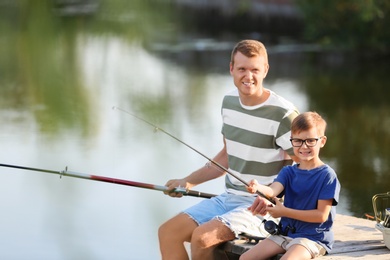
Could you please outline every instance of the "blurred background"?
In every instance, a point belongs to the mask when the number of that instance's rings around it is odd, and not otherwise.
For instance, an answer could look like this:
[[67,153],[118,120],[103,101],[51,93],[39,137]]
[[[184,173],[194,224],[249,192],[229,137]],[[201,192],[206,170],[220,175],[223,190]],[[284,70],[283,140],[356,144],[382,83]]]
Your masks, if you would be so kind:
[[[132,116],[112,108],[117,106],[154,123],[210,157],[214,156],[222,146],[220,106],[224,94],[234,88],[229,72],[230,52],[237,41],[248,38],[260,40],[268,47],[270,71],[265,81],[265,86],[294,102],[300,111],[314,110],[323,115],[328,123],[328,143],[321,153],[322,159],[336,170],[342,186],[338,213],[360,217],[373,216],[371,197],[390,190],[390,118],[388,80],[389,76],[390,2],[386,0],[361,1],[351,0],[224,0],[131,0],[0,0],[0,163],[62,171],[66,167],[73,171],[162,185],[169,179],[182,177],[206,163],[205,159],[183,145]],[[45,173],[0,167],[0,259],[160,259],[157,236],[158,226],[183,209],[199,202],[200,198],[186,197],[176,200],[156,191],[58,176]],[[217,194],[223,192],[223,178],[195,187],[196,190]]]

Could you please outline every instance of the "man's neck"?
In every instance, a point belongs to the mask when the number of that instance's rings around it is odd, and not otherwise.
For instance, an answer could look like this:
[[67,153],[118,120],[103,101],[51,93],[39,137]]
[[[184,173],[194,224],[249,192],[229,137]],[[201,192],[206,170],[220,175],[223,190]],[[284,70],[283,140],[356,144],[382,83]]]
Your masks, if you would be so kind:
[[240,96],[241,103],[246,106],[254,106],[259,105],[263,103],[268,99],[270,95],[270,91],[267,89],[263,88],[262,91],[255,95],[245,96]]

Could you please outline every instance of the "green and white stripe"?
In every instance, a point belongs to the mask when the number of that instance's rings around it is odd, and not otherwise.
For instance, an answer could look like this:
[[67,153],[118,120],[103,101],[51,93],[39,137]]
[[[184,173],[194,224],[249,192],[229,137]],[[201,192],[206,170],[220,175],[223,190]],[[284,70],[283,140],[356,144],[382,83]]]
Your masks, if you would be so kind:
[[[290,136],[290,128],[292,120],[297,116],[298,112],[293,104],[271,91],[271,94],[267,101],[259,105],[252,107],[245,106],[240,103],[237,89],[225,96],[222,107],[223,126],[222,131],[226,141],[227,150],[229,158],[229,170],[246,181],[256,179],[261,183],[266,185],[272,182],[282,167],[286,165],[290,165],[293,162],[287,153],[292,154],[292,148],[289,140]],[[237,193],[237,190],[245,191],[243,184],[232,176],[226,175],[226,187],[227,191]]]

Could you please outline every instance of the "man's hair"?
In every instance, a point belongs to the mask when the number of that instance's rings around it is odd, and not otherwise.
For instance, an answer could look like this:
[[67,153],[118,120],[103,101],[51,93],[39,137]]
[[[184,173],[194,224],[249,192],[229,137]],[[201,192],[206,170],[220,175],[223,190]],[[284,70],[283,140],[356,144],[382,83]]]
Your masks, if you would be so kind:
[[302,131],[306,131],[312,128],[316,128],[318,133],[322,136],[325,135],[326,128],[327,124],[325,120],[316,112],[312,112],[308,111],[298,115],[293,121],[291,127],[291,132],[294,133],[299,133]]
[[243,40],[239,42],[238,42],[234,48],[233,49],[231,55],[231,64],[234,65],[234,57],[237,52],[241,53],[247,57],[262,56],[264,57],[267,64],[268,64],[268,58],[267,51],[263,43],[260,42],[255,40]]

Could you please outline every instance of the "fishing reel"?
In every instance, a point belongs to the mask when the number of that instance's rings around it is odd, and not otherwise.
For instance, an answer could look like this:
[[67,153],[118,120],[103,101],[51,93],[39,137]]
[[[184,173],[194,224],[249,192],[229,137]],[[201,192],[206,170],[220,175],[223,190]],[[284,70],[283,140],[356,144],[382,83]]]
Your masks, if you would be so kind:
[[273,221],[271,220],[264,220],[263,223],[264,223],[264,227],[267,232],[272,235],[279,235],[281,232],[280,226]]
[[282,235],[287,236],[288,232],[295,233],[296,231],[295,227],[291,227],[290,225],[286,227],[285,232],[282,232],[282,229],[280,225],[271,220],[263,220],[265,230],[270,234],[273,235]]

